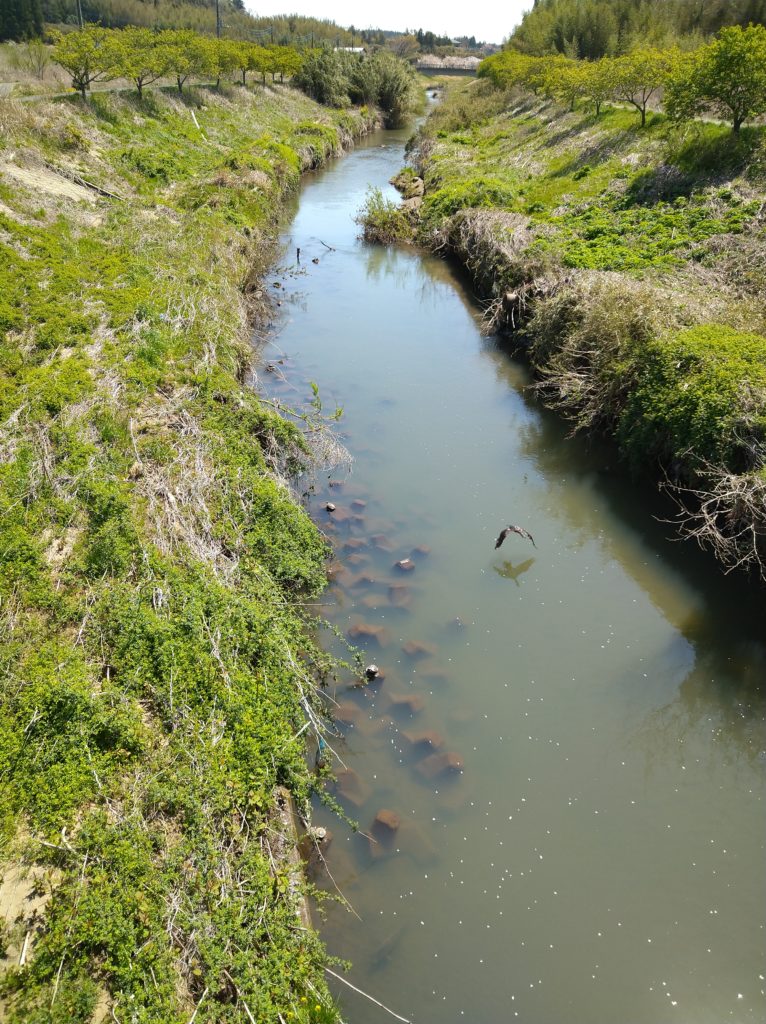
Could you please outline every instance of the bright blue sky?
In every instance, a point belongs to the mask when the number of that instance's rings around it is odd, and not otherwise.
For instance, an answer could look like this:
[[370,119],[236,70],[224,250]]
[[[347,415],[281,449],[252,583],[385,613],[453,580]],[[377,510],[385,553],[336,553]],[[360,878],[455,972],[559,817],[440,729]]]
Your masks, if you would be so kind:
[[507,0],[503,4],[493,0],[479,0],[475,3],[446,5],[436,0],[390,0],[372,9],[356,0],[245,0],[246,6],[251,13],[261,16],[290,13],[330,19],[343,26],[352,24],[361,29],[372,27],[402,31],[407,28],[429,30],[441,35],[459,36],[474,36],[479,40],[500,43],[520,20],[524,11],[532,7],[533,0]]

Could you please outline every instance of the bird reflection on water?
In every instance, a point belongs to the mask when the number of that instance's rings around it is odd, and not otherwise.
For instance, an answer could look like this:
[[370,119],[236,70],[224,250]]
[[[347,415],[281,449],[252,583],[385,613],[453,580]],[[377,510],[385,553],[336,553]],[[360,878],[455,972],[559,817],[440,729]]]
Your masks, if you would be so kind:
[[505,578],[513,580],[520,587],[519,577],[528,571],[535,562],[535,558],[530,558],[515,565],[510,561],[503,562],[501,566],[493,566],[494,571],[499,575]]

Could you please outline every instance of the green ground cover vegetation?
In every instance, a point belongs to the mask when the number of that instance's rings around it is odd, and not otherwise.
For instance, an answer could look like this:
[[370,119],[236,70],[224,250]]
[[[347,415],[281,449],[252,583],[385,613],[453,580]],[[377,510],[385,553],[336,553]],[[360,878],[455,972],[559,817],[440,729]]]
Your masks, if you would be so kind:
[[509,88],[495,75],[487,80],[453,86],[411,145],[412,172],[422,176],[424,193],[417,223],[418,239],[437,251],[454,255],[467,266],[485,303],[488,329],[506,329],[527,352],[537,372],[539,393],[580,427],[609,433],[635,471],[668,481],[684,503],[678,528],[713,548],[727,566],[739,565],[763,572],[766,519],[764,472],[766,461],[766,129],[756,125],[742,127],[649,113],[644,128],[634,109],[603,100],[598,114],[591,97],[571,103],[554,91],[518,83]]
[[325,585],[326,544],[286,486],[291,474],[311,459],[305,432],[260,401],[247,383],[251,321],[268,313],[259,276],[274,257],[273,238],[282,202],[297,185],[301,171],[336,153],[373,122],[368,112],[325,110],[290,88],[104,95],[52,104],[0,104],[0,839],[0,892],[23,895],[0,932],[0,1015],[11,1024],[116,1019],[167,1024],[174,1021],[326,1021],[337,1019],[322,978],[324,949],[299,919],[299,888],[285,856],[288,841],[276,813],[274,787],[286,786],[304,812],[318,780],[307,768],[302,725],[322,719],[316,688],[332,667],[319,648],[303,605]]

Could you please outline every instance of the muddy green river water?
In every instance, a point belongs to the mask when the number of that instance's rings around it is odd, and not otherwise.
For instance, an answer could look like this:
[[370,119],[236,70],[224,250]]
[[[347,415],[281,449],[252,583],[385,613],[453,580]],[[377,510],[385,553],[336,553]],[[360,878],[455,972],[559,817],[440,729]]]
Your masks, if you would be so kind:
[[[370,184],[384,188],[403,162],[407,132],[380,132],[304,184],[285,238],[280,310],[258,371],[261,388],[287,405],[306,406],[316,381],[325,412],[344,407],[338,430],[354,461],[318,473],[309,506],[335,546],[341,567],[318,610],[380,667],[385,678],[370,687],[333,689],[340,724],[332,746],[342,760],[337,798],[373,842],[318,805],[314,820],[333,831],[322,887],[341,890],[347,902],[327,904],[320,930],[332,954],[353,961],[348,980],[412,1022],[563,1024],[711,1024],[766,1021],[765,701],[766,653],[762,595],[719,573],[694,547],[668,541],[667,508],[615,469],[612,451],[576,439],[530,395],[528,370],[479,330],[480,311],[461,276],[440,259],[362,244],[353,218]],[[333,983],[348,1024],[394,1019],[369,1001]],[[513,534],[495,551],[497,532],[509,522],[526,526],[537,544]],[[404,572],[393,564],[407,557],[415,567]]]

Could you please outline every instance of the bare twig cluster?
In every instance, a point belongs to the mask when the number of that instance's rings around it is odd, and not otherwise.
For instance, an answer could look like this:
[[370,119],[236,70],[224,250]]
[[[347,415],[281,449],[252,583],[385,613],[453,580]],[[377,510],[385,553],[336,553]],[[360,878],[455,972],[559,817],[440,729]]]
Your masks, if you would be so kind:
[[716,557],[726,568],[726,572],[738,569],[755,572],[766,583],[766,476],[763,471],[745,474],[733,474],[720,467],[706,466],[707,483],[703,486],[694,488],[679,486],[668,481],[665,486],[676,502],[679,510],[675,521],[681,537],[695,540],[702,547],[712,550]]

